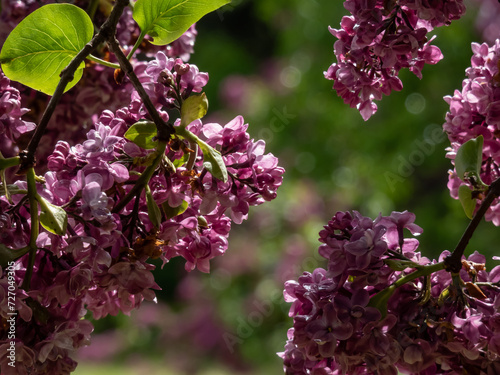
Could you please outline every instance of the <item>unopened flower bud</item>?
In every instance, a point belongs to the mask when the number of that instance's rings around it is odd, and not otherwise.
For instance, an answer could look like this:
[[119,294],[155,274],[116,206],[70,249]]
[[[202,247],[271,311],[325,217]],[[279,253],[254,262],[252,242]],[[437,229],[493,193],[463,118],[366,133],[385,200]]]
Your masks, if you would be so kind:
[[177,74],[181,76],[185,74],[189,71],[190,67],[189,64],[177,64],[174,66],[174,70],[178,73]]
[[168,70],[164,70],[162,71],[161,71],[158,78],[158,82],[166,86],[171,86],[172,88],[174,84],[174,80],[172,76],[171,72],[167,71]]

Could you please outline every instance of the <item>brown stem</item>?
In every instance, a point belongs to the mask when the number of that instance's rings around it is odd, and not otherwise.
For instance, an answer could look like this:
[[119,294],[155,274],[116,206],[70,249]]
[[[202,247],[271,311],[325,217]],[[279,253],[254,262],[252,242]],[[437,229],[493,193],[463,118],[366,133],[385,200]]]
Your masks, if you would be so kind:
[[39,143],[46,129],[50,119],[68,83],[73,80],[75,72],[86,57],[94,51],[98,45],[109,39],[114,38],[117,24],[125,8],[129,4],[129,0],[117,0],[116,4],[113,9],[109,17],[104,23],[98,33],[92,39],[71,61],[67,67],[62,70],[60,75],[61,79],[57,86],[55,91],[49,102],[35,131],[26,149],[20,153],[21,163],[18,174],[25,174],[29,168],[35,166],[35,153]]
[[172,124],[167,123],[162,119],[148,95],[134,72],[131,64],[121,49],[116,39],[113,37],[107,40],[111,50],[115,55],[119,63],[121,68],[129,78],[144,104],[148,112],[156,126],[159,140],[168,142],[173,134],[175,134],[175,129]]
[[454,273],[458,273],[462,267],[461,260],[467,245],[474,232],[488,209],[495,199],[500,196],[500,177],[490,185],[487,194],[473,218],[466,229],[455,249],[452,254],[445,258],[444,263],[447,270]]

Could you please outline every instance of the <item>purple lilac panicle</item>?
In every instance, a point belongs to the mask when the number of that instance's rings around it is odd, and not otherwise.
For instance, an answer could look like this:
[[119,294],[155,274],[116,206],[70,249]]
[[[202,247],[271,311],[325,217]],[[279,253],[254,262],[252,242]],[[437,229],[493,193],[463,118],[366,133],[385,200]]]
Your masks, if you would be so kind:
[[449,24],[453,20],[460,18],[466,10],[461,0],[435,1],[431,2],[418,0],[393,1],[373,0],[346,0],[344,6],[352,14],[342,18],[340,29],[330,28],[330,32],[339,40],[334,43],[334,50],[337,60],[325,73],[326,78],[334,81],[333,87],[346,104],[358,109],[364,120],[368,119],[378,110],[374,100],[381,100],[383,94],[388,95],[394,90],[400,91],[403,86],[398,74],[401,69],[407,68],[418,77],[422,77],[421,71],[425,64],[436,64],[443,57],[439,48],[431,44],[433,38],[427,39],[427,33],[436,27]]
[[[136,180],[155,156],[154,150],[145,150],[123,137],[130,126],[148,117],[143,105],[134,91],[129,98],[129,105],[115,111],[105,110],[94,122],[84,141],[73,145],[61,139],[47,160],[48,171],[43,175],[43,182],[37,184],[38,193],[51,203],[64,208],[68,215],[68,232],[63,236],[57,236],[41,228],[36,244],[38,249],[29,291],[25,293],[21,288],[28,264],[28,255],[15,262],[15,273],[19,318],[16,323],[16,372],[31,373],[69,374],[77,366],[72,356],[78,348],[87,344],[93,327],[84,317],[88,311],[97,319],[122,312],[128,314],[145,300],[154,301],[157,288],[149,259],[161,259],[164,264],[177,255],[185,258],[185,269],[209,272],[211,259],[227,251],[231,222],[240,223],[247,218],[249,207],[274,199],[284,172],[273,155],[265,152],[265,142],[250,138],[243,118],[238,116],[227,124],[203,124],[199,119],[186,127],[208,144],[220,151],[229,174],[228,182],[218,181],[203,165],[203,153],[199,149],[193,164],[188,166],[190,146],[185,140],[175,137],[168,143],[165,155],[175,167],[162,163],[149,182],[151,193],[160,211],[159,223],[152,220],[144,194],[139,195],[118,212],[112,210],[132,189]],[[139,75],[162,119],[178,124],[179,120],[170,119],[166,109],[179,108],[183,100],[194,92],[201,92],[208,80],[208,74],[200,71],[196,66],[158,52],[154,61],[138,65]],[[30,237],[30,216],[26,201],[21,201],[21,194],[13,194],[13,203],[0,196],[0,236],[3,245],[15,248],[26,246]],[[16,98],[16,90],[6,89],[4,97],[10,115],[19,120],[22,111]],[[7,274],[4,270],[0,279],[0,294],[5,294]],[[5,348],[7,331],[0,327],[0,348]],[[26,189],[26,181],[15,181],[19,189]],[[8,318],[7,311],[0,310],[3,324]],[[0,362],[2,369],[10,367],[4,362]]]
[[[447,157],[454,161],[456,153],[462,144],[481,135],[484,137],[482,164],[480,175],[482,181],[488,185],[500,177],[500,144],[499,140],[500,132],[500,74],[499,70],[500,52],[500,40],[496,40],[493,45],[472,43],[472,51],[471,66],[466,69],[467,78],[463,81],[461,91],[455,90],[453,96],[443,97],[450,106],[450,110],[446,115],[446,121],[443,127],[451,143],[451,147],[447,149]],[[461,185],[466,185],[473,189],[473,181],[462,182],[454,170],[450,172],[448,186],[453,198],[458,199],[458,190]],[[485,215],[486,220],[492,221],[496,226],[500,225],[500,199],[495,199]]]
[[[387,288],[397,280],[415,270],[416,265],[434,264],[417,252],[418,242],[415,238],[406,238],[409,233],[419,235],[423,230],[414,223],[415,215],[406,211],[393,213],[389,216],[380,216],[374,220],[363,216],[357,212],[338,212],[320,233],[320,255],[328,260],[327,269],[318,268],[311,273],[306,272],[296,280],[285,282],[284,299],[291,304],[289,314],[293,319],[293,327],[289,330],[285,351],[278,354],[283,358],[285,374],[397,374],[401,371],[410,374],[457,374],[466,371],[481,374],[493,374],[498,368],[500,331],[498,310],[499,302],[496,284],[500,279],[500,265],[488,272],[484,268],[485,258],[476,252],[463,261],[464,267],[460,273],[461,282],[468,288],[460,288],[464,303],[458,302],[450,273],[444,270],[432,274],[426,284],[422,277],[399,287],[389,299],[385,316],[376,308],[370,305],[370,298]],[[408,267],[394,267],[397,271],[388,266],[403,259],[414,264]],[[422,294],[427,289],[431,295],[428,300],[422,300]],[[481,282],[481,293],[473,292],[478,286],[474,282]],[[445,250],[438,261],[442,260],[450,253]]]

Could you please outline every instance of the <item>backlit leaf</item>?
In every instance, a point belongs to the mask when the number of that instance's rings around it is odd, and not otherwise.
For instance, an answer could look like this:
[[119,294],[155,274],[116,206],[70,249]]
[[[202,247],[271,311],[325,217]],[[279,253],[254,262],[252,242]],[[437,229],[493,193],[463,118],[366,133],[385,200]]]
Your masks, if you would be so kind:
[[189,97],[183,102],[181,110],[181,126],[185,127],[195,120],[199,119],[204,117],[207,112],[208,108],[208,101],[204,92],[200,95],[193,95]]
[[[49,95],[53,94],[60,80],[60,73],[76,55],[92,38],[94,29],[92,22],[86,12],[72,4],[48,4],[36,10],[21,21],[8,37],[4,44],[0,53],[0,62],[5,75],[12,80],[17,81],[34,89],[39,90]],[[84,66],[83,61],[73,78],[66,88],[66,92],[80,80]]]
[[205,15],[213,11],[230,2],[230,0],[137,0],[134,6],[133,13],[133,17],[140,27],[141,31],[140,40],[147,34],[155,39],[150,43],[157,45],[166,45],[177,39],[195,23]]
[[67,214],[65,210],[61,207],[54,205],[50,203],[44,198],[40,196],[37,196],[37,199],[40,205],[41,210],[40,215],[40,222],[43,227],[48,231],[54,234],[59,235],[63,235],[66,233],[67,221]]

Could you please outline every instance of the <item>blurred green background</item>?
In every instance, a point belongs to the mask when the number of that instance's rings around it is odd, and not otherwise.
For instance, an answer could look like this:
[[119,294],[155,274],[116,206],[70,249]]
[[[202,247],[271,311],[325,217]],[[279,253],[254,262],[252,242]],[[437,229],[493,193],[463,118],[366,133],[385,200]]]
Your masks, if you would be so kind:
[[[460,87],[471,58],[470,42],[482,40],[475,28],[476,11],[471,3],[465,17],[449,26],[437,29],[435,43],[446,57],[435,66],[425,66],[422,81],[406,70],[400,75],[405,88],[378,102],[379,110],[367,123],[363,121],[357,110],[348,108],[331,88],[332,82],[324,79],[323,72],[334,62],[333,45],[335,38],[328,32],[328,25],[337,28],[345,11],[341,1],[297,0],[233,0],[232,4],[203,18],[197,25],[198,35],[191,62],[211,76],[206,92],[210,102],[209,120],[223,124],[237,115],[245,116],[252,137],[266,139],[266,150],[278,156],[286,171],[284,182],[275,201],[251,210],[248,221],[232,229],[228,253],[213,262],[211,274],[185,273],[182,261],[175,260],[156,272],[157,283],[164,289],[158,294],[158,305],[146,304],[130,316],[110,317],[94,323],[96,328],[92,345],[80,353],[77,375],[96,374],[282,374],[281,359],[274,353],[282,351],[291,322],[287,314],[289,306],[282,299],[283,282],[324,264],[317,254],[318,233],[337,210],[357,210],[367,216],[388,215],[392,210],[414,212],[423,231],[420,250],[428,258],[435,258],[445,249],[453,250],[468,222],[458,201],[451,199],[446,184],[450,161],[444,158],[448,140],[439,132],[448,106],[442,98]],[[477,250],[489,256],[497,254],[500,232],[490,223],[481,223],[466,252]]]

